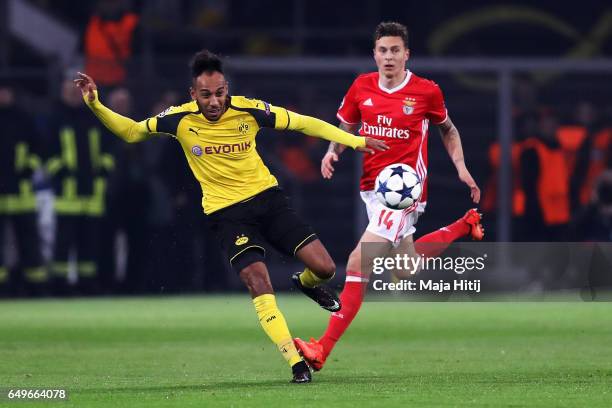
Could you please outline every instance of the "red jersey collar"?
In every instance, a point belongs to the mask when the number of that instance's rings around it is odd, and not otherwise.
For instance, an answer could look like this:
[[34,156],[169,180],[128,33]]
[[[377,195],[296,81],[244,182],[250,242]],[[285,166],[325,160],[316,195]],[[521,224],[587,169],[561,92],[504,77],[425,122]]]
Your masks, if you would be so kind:
[[400,90],[408,84],[412,75],[411,71],[407,69],[406,72],[406,76],[404,80],[397,86],[393,88],[389,89],[383,86],[380,80],[380,75],[379,73],[378,85],[379,89],[389,94],[391,94]]

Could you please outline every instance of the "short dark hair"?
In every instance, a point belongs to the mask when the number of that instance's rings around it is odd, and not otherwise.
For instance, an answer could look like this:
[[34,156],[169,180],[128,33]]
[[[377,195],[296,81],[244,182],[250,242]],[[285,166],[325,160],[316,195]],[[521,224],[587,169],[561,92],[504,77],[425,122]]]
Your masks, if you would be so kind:
[[376,41],[383,37],[390,36],[396,37],[400,37],[403,42],[405,47],[408,48],[408,30],[406,26],[400,23],[394,22],[381,22],[376,28],[374,35],[374,46]]
[[207,73],[218,72],[223,74],[223,64],[221,60],[217,55],[213,53],[208,50],[204,49],[196,53],[192,58],[190,64],[192,78],[194,79],[201,75],[201,74],[205,72]]

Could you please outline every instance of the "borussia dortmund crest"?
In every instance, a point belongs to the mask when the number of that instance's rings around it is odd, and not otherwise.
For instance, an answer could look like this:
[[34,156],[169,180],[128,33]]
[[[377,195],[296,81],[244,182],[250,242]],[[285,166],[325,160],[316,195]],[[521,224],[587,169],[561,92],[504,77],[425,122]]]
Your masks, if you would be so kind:
[[243,135],[247,134],[249,130],[249,126],[248,123],[244,122],[240,122],[239,126],[238,127],[239,132]]

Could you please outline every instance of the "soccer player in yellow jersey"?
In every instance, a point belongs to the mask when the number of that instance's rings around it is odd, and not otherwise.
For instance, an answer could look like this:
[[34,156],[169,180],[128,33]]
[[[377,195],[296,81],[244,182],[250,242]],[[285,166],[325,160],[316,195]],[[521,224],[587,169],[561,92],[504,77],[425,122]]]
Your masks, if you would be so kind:
[[232,266],[249,290],[261,325],[292,368],[294,383],[311,382],[311,371],[296,350],[284,317],[277,307],[267,268],[264,262],[267,249],[271,247],[301,260],[307,266],[304,271],[293,276],[294,284],[327,311],[339,311],[341,306],[336,293],[323,284],[333,278],[336,266],[327,251],[311,228],[298,217],[272,175],[256,151],[255,137],[260,129],[265,127],[283,130],[296,130],[308,135],[320,137],[369,153],[388,149],[384,142],[372,138],[354,136],[318,119],[298,114],[262,101],[228,94],[228,86],[223,73],[222,61],[213,53],[204,50],[196,53],[191,63],[192,85],[190,90],[192,101],[176,107],[170,107],[158,115],[139,122],[122,116],[105,107],[99,100],[95,83],[91,77],[79,72],[75,84],[81,89],[85,102],[105,126],[118,136],[129,143],[142,141],[156,134],[171,135],[179,142],[192,171],[202,188],[202,205],[210,226],[217,236]]

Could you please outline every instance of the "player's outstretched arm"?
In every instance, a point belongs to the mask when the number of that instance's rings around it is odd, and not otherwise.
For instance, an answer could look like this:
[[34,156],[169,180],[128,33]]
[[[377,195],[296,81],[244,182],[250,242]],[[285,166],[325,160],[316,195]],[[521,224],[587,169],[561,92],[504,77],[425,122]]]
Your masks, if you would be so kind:
[[150,135],[146,125],[146,121],[138,122],[116,113],[105,106],[98,100],[97,87],[91,76],[78,72],[77,77],[74,81],[75,85],[81,90],[84,100],[87,105],[98,118],[109,130],[128,143],[138,142],[147,139]]
[[457,129],[449,117],[447,115],[447,119],[439,125],[439,128],[442,140],[449,155],[458,172],[459,179],[467,185],[470,189],[470,194],[474,203],[479,203],[480,199],[480,189],[466,167],[464,157],[460,135]]
[[299,131],[309,136],[318,137],[347,146],[351,147],[356,150],[372,153],[376,151],[383,151],[388,149],[388,146],[381,140],[368,137],[363,137],[352,135],[326,122],[310,116],[302,115],[287,110],[289,118],[288,129]]
[[[339,161],[339,156],[346,148],[346,146],[335,142],[330,142],[328,149],[322,160],[321,165],[321,173],[323,178],[330,179],[333,175],[334,170],[333,163]],[[343,123],[340,123],[339,128],[349,133],[353,134],[356,132],[358,125],[351,125]]]

